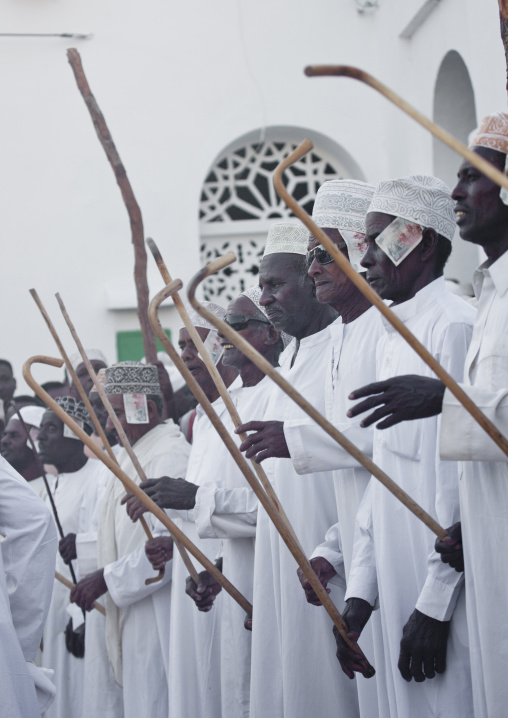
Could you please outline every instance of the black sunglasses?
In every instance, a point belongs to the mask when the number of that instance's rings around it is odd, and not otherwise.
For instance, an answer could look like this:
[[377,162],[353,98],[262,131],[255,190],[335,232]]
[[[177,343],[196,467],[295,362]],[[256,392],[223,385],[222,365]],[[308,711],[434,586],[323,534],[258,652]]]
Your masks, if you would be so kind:
[[[307,252],[307,266],[309,269],[315,258],[319,265],[324,265],[330,263],[334,261],[334,259],[330,253],[321,246],[318,246],[313,249]],[[339,250],[345,249],[347,246],[345,242],[342,242],[336,245]]]
[[244,315],[236,314],[228,315],[224,318],[225,323],[229,325],[233,329],[236,331],[240,331],[246,328],[250,322],[253,321],[268,324],[272,323],[267,319],[260,319],[256,318],[248,317]]

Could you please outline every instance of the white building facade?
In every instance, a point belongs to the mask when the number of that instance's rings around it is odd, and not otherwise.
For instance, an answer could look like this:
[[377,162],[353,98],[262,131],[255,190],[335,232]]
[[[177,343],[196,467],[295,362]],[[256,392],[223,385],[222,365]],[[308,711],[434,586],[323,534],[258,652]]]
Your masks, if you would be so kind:
[[[74,350],[53,296],[60,291],[85,346],[101,347],[111,362],[117,359],[117,333],[138,329],[133,278],[133,256],[128,219],[120,193],[66,59],[66,48],[78,47],[92,89],[111,130],[142,210],[146,236],[156,240],[172,275],[187,282],[205,260],[232,248],[241,259],[226,276],[214,279],[204,289],[206,296],[225,305],[235,292],[256,281],[257,266],[268,224],[289,214],[271,188],[270,174],[279,159],[306,136],[316,148],[290,176],[290,189],[310,210],[316,187],[328,177],[348,176],[371,181],[421,172],[435,174],[452,186],[460,160],[379,94],[357,82],[342,78],[306,78],[302,71],[307,64],[349,64],[365,69],[464,141],[484,114],[506,108],[505,63],[496,0],[378,0],[378,6],[359,0],[321,0],[311,4],[298,0],[221,0],[179,4],[158,0],[142,3],[126,0],[0,0],[0,88],[3,104],[1,241],[3,250],[1,285],[3,312],[3,346],[0,355],[12,361],[22,393],[21,366],[27,356],[57,352],[27,289],[36,287],[70,351]],[[457,239],[447,275],[468,283],[479,257],[476,250]],[[175,340],[180,321],[170,305],[160,312]],[[149,281],[152,295],[163,285],[150,257]],[[39,380],[61,379],[61,371],[40,368]],[[88,37],[59,37],[63,33]]]

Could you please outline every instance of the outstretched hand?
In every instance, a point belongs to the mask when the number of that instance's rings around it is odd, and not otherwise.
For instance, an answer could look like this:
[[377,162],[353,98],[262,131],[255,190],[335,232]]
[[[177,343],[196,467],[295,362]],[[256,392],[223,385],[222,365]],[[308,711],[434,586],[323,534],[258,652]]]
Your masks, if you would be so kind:
[[208,571],[204,570],[199,574],[199,581],[197,586],[191,576],[187,576],[185,591],[194,601],[199,611],[208,612],[212,607],[216,597],[222,589],[221,585],[217,581]]
[[398,664],[399,670],[403,678],[409,682],[413,677],[416,682],[422,682],[426,679],[433,679],[437,673],[443,673],[446,668],[446,653],[450,622],[439,621],[428,616],[415,609],[403,629],[403,636],[400,643],[400,652]]
[[[326,591],[330,594],[330,590],[327,587],[329,581],[336,573],[334,567],[324,558],[319,556],[310,560],[310,563],[313,569]],[[305,593],[307,602],[316,606],[321,606],[322,604],[304,573],[299,566],[297,572],[298,577]]]
[[249,459],[253,458],[257,463],[261,463],[265,459],[273,457],[282,458],[290,458],[290,454],[287,446],[283,428],[283,422],[279,421],[252,421],[239,426],[235,431],[236,434],[252,432],[240,446],[240,451],[245,452],[245,456]]
[[[357,642],[364,627],[372,614],[373,608],[367,601],[359,598],[351,598],[346,601],[346,607],[342,615],[342,617],[348,627],[347,637],[353,642]],[[359,654],[353,652],[345,642],[335,626],[333,630],[335,636],[337,648],[336,656],[340,663],[343,672],[352,680],[355,672],[364,673],[365,669],[364,658]]]
[[446,530],[448,535],[444,540],[436,539],[435,544],[435,550],[441,554],[441,560],[452,567],[458,572],[464,572],[464,558],[461,531],[461,522],[457,522]]
[[416,375],[403,375],[367,385],[359,389],[354,390],[349,396],[350,401],[366,397],[370,397],[348,410],[348,417],[354,417],[372,409],[376,410],[360,422],[362,427],[367,427],[377,422],[376,428],[385,429],[404,421],[425,418],[441,413],[445,386],[440,380]]

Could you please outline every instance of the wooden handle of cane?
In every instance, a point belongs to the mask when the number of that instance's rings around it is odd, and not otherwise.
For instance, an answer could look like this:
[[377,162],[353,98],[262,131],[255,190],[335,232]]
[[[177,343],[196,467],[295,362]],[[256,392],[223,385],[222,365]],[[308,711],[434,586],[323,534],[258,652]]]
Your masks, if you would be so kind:
[[[129,457],[141,482],[147,481],[147,477],[143,469],[107,396],[88,357],[76,330],[74,325],[69,316],[61,296],[57,293],[55,296],[67,325],[94,385],[113,424],[122,445]],[[198,575],[190,559],[185,550],[178,541],[175,540],[175,545],[179,551],[186,566],[191,573],[193,580],[197,582],[199,579]],[[153,541],[153,536],[147,523],[142,515],[140,521],[149,541]],[[164,575],[164,569],[161,569],[157,576],[145,580],[145,584],[149,585],[162,579]]]
[[64,362],[60,359],[43,355],[37,355],[26,360],[23,366],[22,373],[25,380],[31,388],[47,405],[80,439],[108,468],[123,484],[127,492],[132,492],[146,507],[168,530],[196,559],[239,604],[251,616],[252,606],[245,598],[179,528],[153,500],[106,454],[95,443],[71,417],[67,415],[48,393],[36,382],[31,373],[31,368],[34,363],[40,363],[60,368]]
[[[260,355],[256,350],[228,325],[202,307],[199,312],[208,320],[214,323],[218,330],[267,375],[318,424],[368,471],[384,484],[398,500],[402,503],[432,531],[442,540],[447,536],[446,531],[383,471],[368,456],[362,452],[325,418]],[[218,258],[205,267],[207,276],[223,268],[234,261],[234,256],[231,252],[223,257]]]
[[294,151],[279,164],[274,173],[273,180],[276,191],[286,204],[302,222],[325,249],[329,252],[341,269],[362,293],[383,315],[394,328],[407,342],[431,369],[506,455],[508,455],[508,440],[476,405],[464,391],[398,317],[390,309],[370,286],[363,276],[355,271],[348,260],[324,232],[287,192],[283,184],[282,175],[285,169],[309,152],[313,146],[310,140],[304,140]]
[[308,77],[327,76],[343,76],[360,81],[376,90],[431,133],[437,138],[468,161],[491,180],[500,186],[508,189],[508,177],[489,162],[470,150],[450,133],[440,126],[433,122],[385,85],[371,75],[355,67],[344,65],[312,65],[305,68],[304,72]]
[[[174,292],[182,288],[181,280],[175,280],[164,288],[152,299],[149,309],[149,315],[152,326],[166,351],[182,375],[188,386],[200,404],[228,449],[233,459],[244,476],[279,532],[281,536],[312,586],[343,638],[351,649],[363,656],[361,649],[347,638],[347,628],[339,612],[326,592],[301,548],[298,542],[293,540],[293,532],[288,530],[280,514],[260,485],[252,471],[249,464],[226,429],[203,391],[169,340],[162,327],[157,313],[159,305]],[[371,677],[376,672],[364,656],[364,677]]]
[[[76,584],[70,581],[64,576],[57,571],[55,571],[55,578],[64,585],[71,590],[75,587]],[[96,601],[94,601],[93,606],[95,610],[99,611],[105,617],[106,613],[104,606]]]

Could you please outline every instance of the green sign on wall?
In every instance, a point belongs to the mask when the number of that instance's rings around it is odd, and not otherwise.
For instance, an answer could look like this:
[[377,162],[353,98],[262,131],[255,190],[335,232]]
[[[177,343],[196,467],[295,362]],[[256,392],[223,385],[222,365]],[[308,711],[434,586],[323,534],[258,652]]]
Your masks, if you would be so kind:
[[[117,361],[124,361],[128,360],[139,361],[145,356],[141,330],[133,330],[131,331],[125,331],[117,332],[116,336],[117,352]],[[157,351],[163,351],[163,347],[158,339],[156,341]],[[170,330],[165,330],[166,334],[171,341],[171,334]]]

